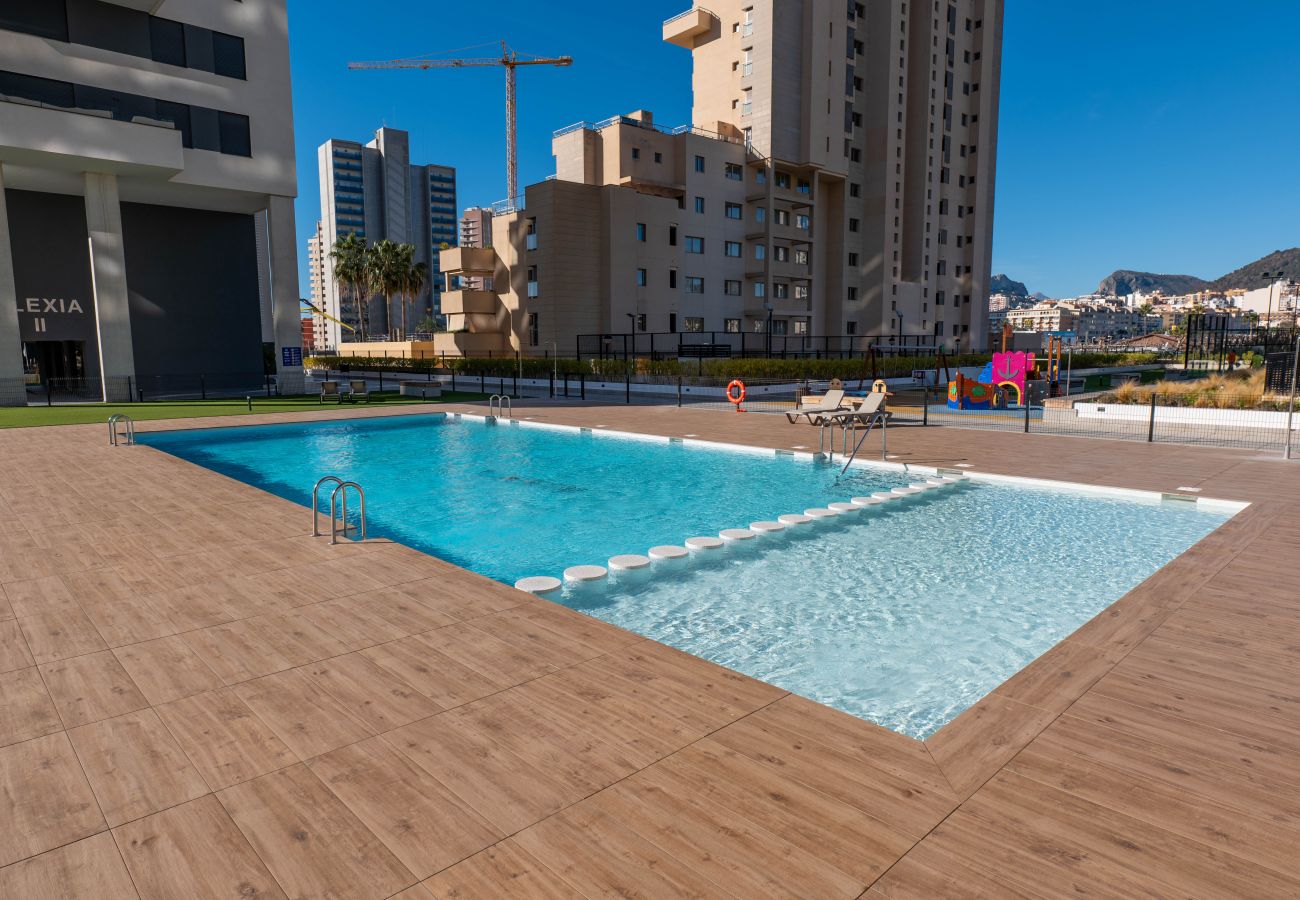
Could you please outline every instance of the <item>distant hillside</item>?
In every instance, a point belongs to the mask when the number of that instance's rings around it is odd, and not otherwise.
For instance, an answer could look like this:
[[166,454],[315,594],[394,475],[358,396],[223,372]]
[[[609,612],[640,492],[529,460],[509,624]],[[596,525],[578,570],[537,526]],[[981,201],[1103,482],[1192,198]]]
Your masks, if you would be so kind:
[[1120,269],[1102,281],[1096,293],[1118,297],[1134,293],[1150,293],[1158,290],[1167,295],[1177,295],[1206,290],[1254,289],[1264,285],[1263,273],[1285,272],[1288,277],[1300,279],[1300,248],[1279,250],[1212,281],[1207,281],[1196,276],[1175,274],[1159,274]]
[[1212,282],[1211,287],[1216,290],[1245,289],[1255,289],[1264,285],[1263,273],[1284,272],[1288,278],[1300,280],[1300,247],[1291,249],[1275,251],[1267,256],[1240,268]]
[[1137,293],[1151,293],[1157,290],[1167,295],[1180,295],[1205,290],[1210,286],[1209,282],[1194,276],[1174,274],[1160,274],[1127,270],[1117,270],[1102,281],[1097,290],[1098,295],[1121,296]]
[[1006,274],[995,274],[990,281],[990,293],[1001,293],[1025,299],[1029,294],[1025,284],[1011,279]]

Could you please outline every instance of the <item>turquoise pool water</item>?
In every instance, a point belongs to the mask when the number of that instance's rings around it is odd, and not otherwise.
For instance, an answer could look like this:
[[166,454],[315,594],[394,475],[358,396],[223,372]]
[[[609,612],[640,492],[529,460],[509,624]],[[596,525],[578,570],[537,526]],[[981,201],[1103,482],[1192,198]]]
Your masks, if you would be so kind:
[[[1163,503],[992,483],[968,483],[703,554],[558,592],[552,600],[915,737],[926,737],[1224,521],[1228,515],[1185,503]],[[311,485],[326,473],[361,482],[367,492],[370,534],[389,537],[505,582],[634,552],[894,487],[916,479],[891,470],[855,469],[837,481],[838,467],[797,457],[450,418],[437,414],[339,423],[296,424],[140,435],[140,441],[307,506]]]

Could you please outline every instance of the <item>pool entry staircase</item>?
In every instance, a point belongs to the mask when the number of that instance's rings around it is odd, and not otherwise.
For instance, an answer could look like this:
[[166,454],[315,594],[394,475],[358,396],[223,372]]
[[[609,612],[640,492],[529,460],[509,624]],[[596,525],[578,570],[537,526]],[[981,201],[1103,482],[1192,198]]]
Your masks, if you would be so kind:
[[[329,513],[331,522],[330,541],[332,545],[337,544],[340,535],[347,538],[354,533],[359,533],[361,542],[367,540],[366,498],[364,489],[354,481],[345,481],[338,476],[328,475],[318,480],[312,490],[313,537],[322,536],[319,526],[319,497],[322,486],[329,484],[335,485],[330,495]],[[348,520],[348,490],[355,492],[359,501],[359,523],[353,526]]]

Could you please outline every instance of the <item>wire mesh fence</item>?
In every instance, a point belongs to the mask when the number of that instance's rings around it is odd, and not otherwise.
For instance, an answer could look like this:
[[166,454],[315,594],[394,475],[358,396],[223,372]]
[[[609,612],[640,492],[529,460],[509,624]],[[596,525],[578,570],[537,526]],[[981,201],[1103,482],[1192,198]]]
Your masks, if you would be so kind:
[[94,378],[80,377],[10,378],[0,379],[0,406],[81,404],[104,402],[129,403],[159,401],[184,401],[256,396],[274,396],[279,392],[275,376],[243,373],[213,374],[153,375]]

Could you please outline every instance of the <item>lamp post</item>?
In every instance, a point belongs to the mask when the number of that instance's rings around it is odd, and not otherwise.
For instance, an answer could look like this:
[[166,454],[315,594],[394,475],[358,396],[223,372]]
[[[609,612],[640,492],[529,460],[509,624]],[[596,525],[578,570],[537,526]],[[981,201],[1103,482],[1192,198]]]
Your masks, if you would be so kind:
[[[625,313],[629,319],[629,335],[634,344],[635,338],[635,327],[636,321],[634,313]],[[628,361],[628,349],[627,338],[625,338],[624,346],[625,348],[625,365]]]
[[[1260,277],[1267,282],[1268,292],[1268,296],[1267,311],[1265,319],[1265,327],[1269,328],[1269,334],[1272,335],[1272,326],[1271,317],[1273,298],[1273,290],[1275,283],[1279,282],[1285,274],[1282,270],[1274,272],[1264,272]],[[1268,342],[1266,339],[1266,353],[1267,351]]]
[[898,321],[898,352],[901,357],[903,348],[903,324],[904,316],[901,311],[895,310]]

